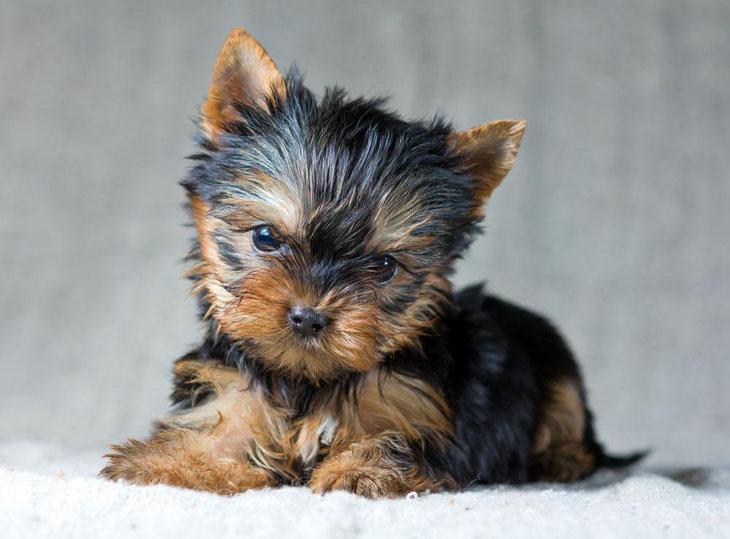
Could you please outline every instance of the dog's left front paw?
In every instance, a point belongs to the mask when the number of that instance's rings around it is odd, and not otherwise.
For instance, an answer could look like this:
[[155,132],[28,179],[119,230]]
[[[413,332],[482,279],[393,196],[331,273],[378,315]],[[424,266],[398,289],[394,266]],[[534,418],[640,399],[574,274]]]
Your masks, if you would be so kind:
[[310,485],[314,493],[321,494],[335,490],[342,490],[370,498],[397,497],[407,494],[410,490],[401,473],[393,469],[370,467],[362,467],[358,469],[344,469],[339,466],[329,466],[323,465],[315,470],[310,480]]
[[353,443],[344,451],[329,456],[313,471],[309,484],[314,492],[320,494],[335,490],[341,490],[371,498],[400,497],[412,492],[435,491],[451,487],[453,482],[448,478],[437,480],[426,476],[418,466],[412,461],[407,446],[398,439],[382,438],[375,438]]

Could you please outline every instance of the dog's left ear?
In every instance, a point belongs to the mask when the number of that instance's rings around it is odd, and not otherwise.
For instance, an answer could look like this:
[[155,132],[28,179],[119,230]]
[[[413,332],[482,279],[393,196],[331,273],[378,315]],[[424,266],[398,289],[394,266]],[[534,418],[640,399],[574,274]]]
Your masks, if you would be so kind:
[[268,100],[275,95],[285,96],[285,81],[274,62],[263,47],[252,35],[242,28],[235,28],[228,35],[215,64],[207,98],[202,107],[202,127],[212,138],[216,138],[228,125],[241,119],[237,106],[255,107],[268,111]]
[[476,183],[473,190],[473,200],[472,213],[479,218],[483,215],[483,205],[510,170],[515,163],[526,126],[525,120],[497,120],[464,131],[452,133],[449,137],[448,142],[451,150],[462,159],[463,171],[471,175]]

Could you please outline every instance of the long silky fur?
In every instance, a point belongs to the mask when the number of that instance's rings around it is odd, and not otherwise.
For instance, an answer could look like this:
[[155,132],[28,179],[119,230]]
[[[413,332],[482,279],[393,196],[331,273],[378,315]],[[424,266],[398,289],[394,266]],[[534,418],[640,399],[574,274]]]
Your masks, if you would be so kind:
[[[453,128],[442,119],[408,122],[385,108],[383,99],[349,98],[342,88],[330,88],[319,98],[304,86],[301,76],[293,69],[285,79],[285,92],[270,92],[264,106],[235,103],[236,117],[214,136],[202,126],[191,170],[181,183],[188,193],[192,218],[198,233],[188,256],[190,277],[207,330],[202,343],[179,360],[171,401],[182,418],[217,398],[215,385],[196,376],[186,362],[207,362],[238,371],[258,397],[261,414],[275,417],[277,433],[261,451],[249,451],[236,465],[241,482],[219,489],[228,493],[250,479],[253,485],[308,482],[319,492],[339,487],[373,496],[401,494],[409,489],[461,488],[474,482],[517,483],[533,480],[575,480],[604,465],[628,464],[640,457],[608,457],[596,439],[579,367],[561,336],[545,318],[484,292],[480,285],[454,294],[449,281],[453,266],[480,230],[481,210],[475,212],[475,200],[482,190],[463,165],[463,156],[450,145]],[[285,354],[293,342],[276,325],[293,293],[341,313],[340,336],[324,337],[304,362]],[[252,252],[247,234],[263,218],[270,218],[289,242],[289,252],[276,257]],[[154,482],[134,467],[148,446],[134,441],[116,448],[104,475]],[[393,284],[377,285],[373,260],[387,248],[400,262]],[[178,433],[171,422],[148,441],[157,460]],[[174,474],[174,455],[161,464],[176,484],[197,488],[194,478]],[[361,411],[369,409],[389,427],[379,434]],[[393,405],[406,401],[413,425]],[[224,472],[193,451],[188,459],[202,459],[217,475]],[[252,465],[266,468],[265,475],[251,475]],[[208,477],[200,487],[215,490]]]

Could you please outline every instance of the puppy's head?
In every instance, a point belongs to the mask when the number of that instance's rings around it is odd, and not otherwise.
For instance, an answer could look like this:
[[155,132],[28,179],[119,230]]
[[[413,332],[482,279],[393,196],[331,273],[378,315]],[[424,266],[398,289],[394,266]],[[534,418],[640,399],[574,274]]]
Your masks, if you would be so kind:
[[382,108],[381,100],[350,99],[337,87],[317,98],[303,86],[299,75],[282,76],[261,45],[249,33],[239,29],[230,33],[215,65],[208,97],[201,110],[201,152],[192,157],[198,161],[185,181],[197,234],[196,258],[200,261],[192,271],[198,293],[218,329],[268,368],[312,380],[331,379],[347,371],[368,371],[386,354],[414,345],[433,323],[449,291],[448,275],[455,259],[463,252],[478,228],[484,202],[514,164],[525,124],[520,121],[496,121],[462,132],[453,132],[444,121],[408,122]]

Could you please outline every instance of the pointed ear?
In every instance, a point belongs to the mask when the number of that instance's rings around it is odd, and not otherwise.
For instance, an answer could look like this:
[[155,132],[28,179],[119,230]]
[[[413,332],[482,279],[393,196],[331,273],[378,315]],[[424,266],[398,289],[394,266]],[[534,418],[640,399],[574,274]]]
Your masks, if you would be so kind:
[[267,109],[267,98],[277,94],[283,97],[285,93],[285,84],[284,79],[271,58],[255,38],[242,28],[236,28],[229,33],[215,63],[207,98],[202,107],[203,128],[213,139],[230,123],[241,120],[235,104]]
[[452,150],[463,159],[464,172],[471,174],[476,183],[473,193],[474,200],[473,211],[475,215],[480,217],[484,214],[482,207],[493,191],[507,174],[515,163],[526,124],[525,120],[497,120],[464,131],[452,133],[448,141]]

